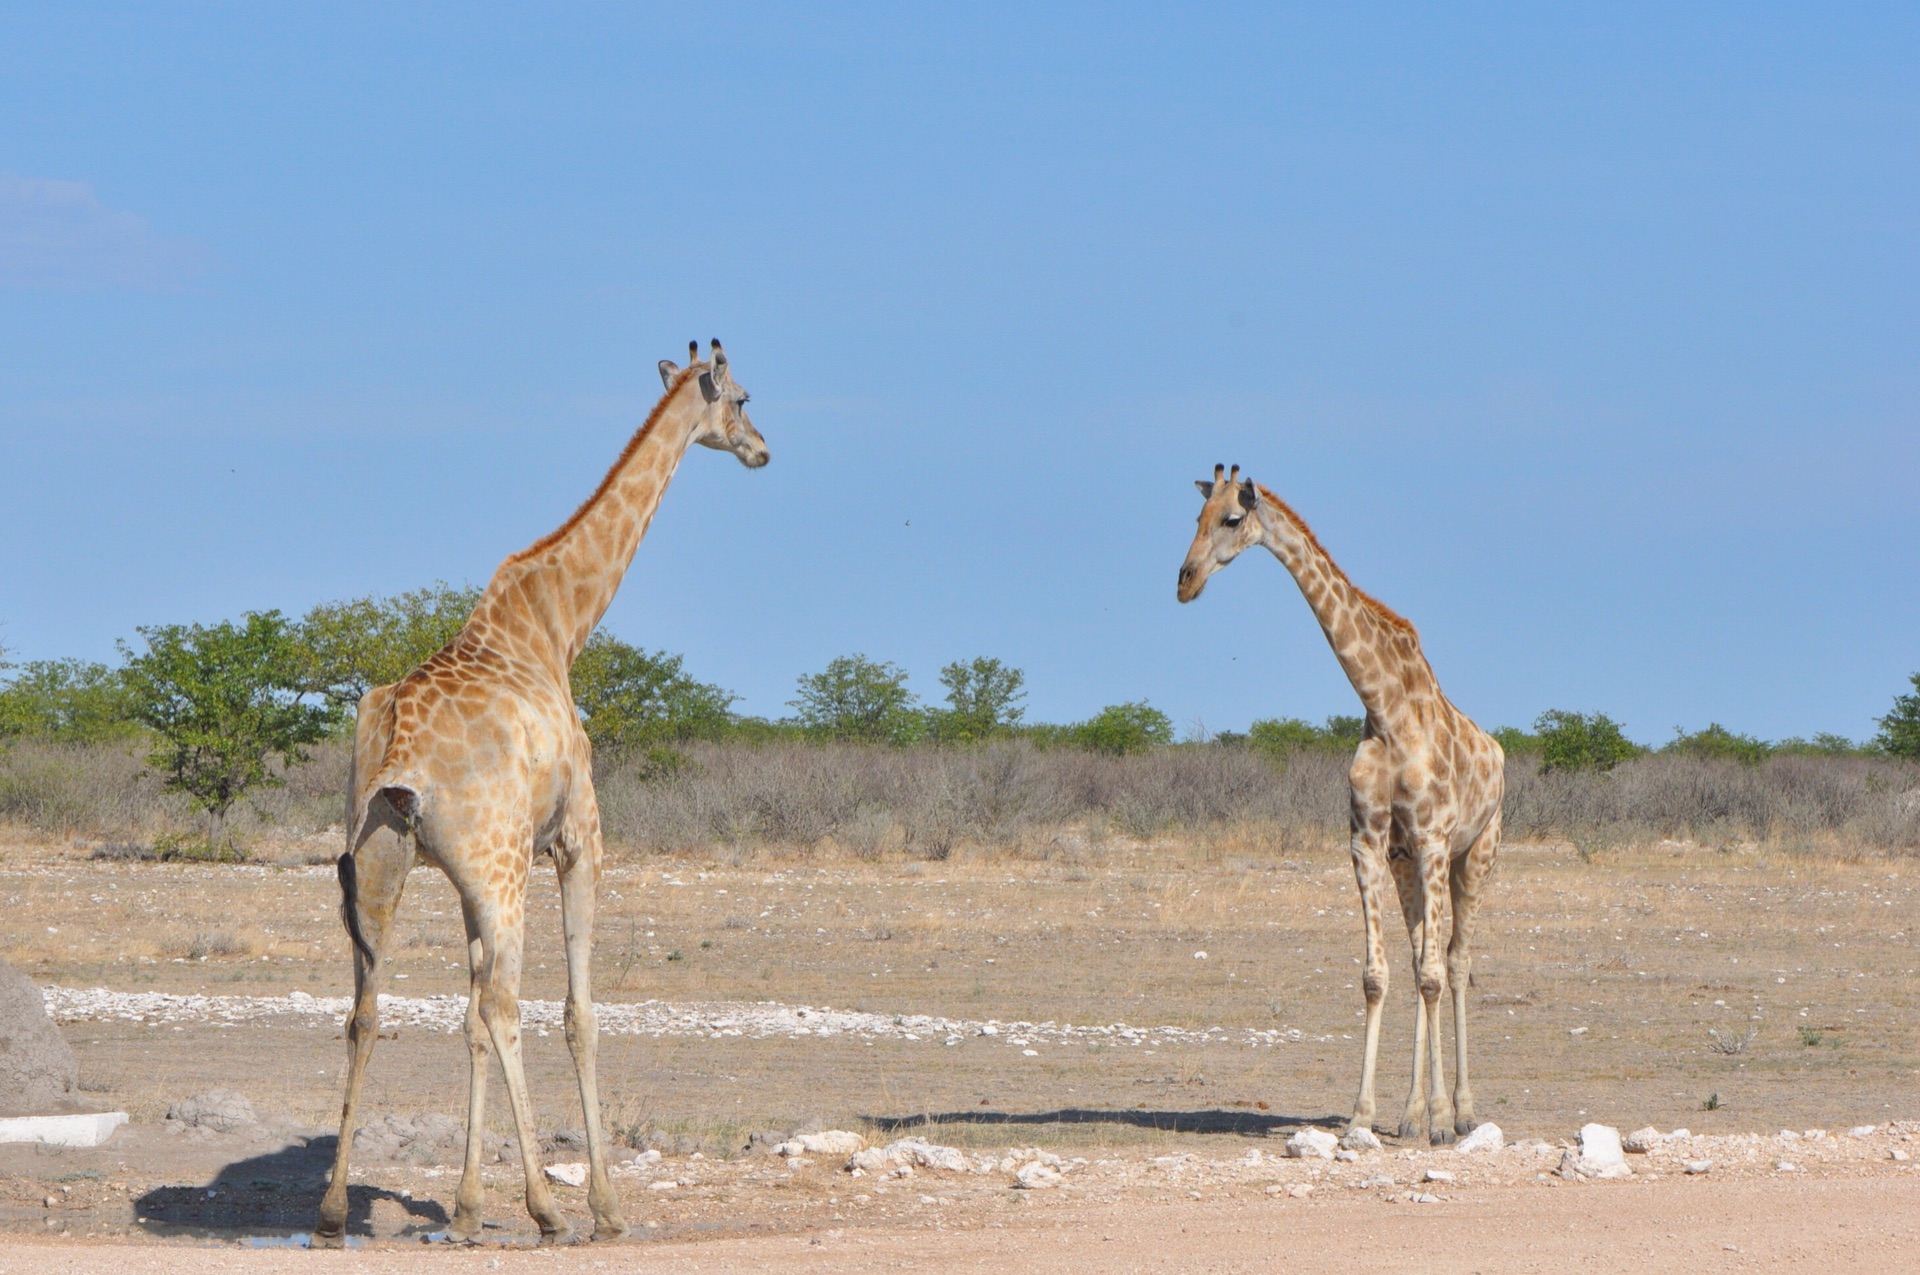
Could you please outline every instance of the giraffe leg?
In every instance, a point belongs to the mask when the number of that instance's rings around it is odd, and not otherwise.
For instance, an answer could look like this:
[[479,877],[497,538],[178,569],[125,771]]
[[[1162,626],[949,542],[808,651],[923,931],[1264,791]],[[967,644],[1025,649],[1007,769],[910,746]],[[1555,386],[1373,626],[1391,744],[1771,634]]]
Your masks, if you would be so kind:
[[[1406,1105],[1398,1131],[1399,1138],[1410,1140],[1426,1136],[1428,1106],[1424,1070],[1428,1021],[1424,1002],[1416,993],[1413,1028],[1412,1071]],[[1391,856],[1389,863],[1400,900],[1412,950],[1417,980],[1423,942],[1424,908],[1419,892],[1413,861],[1402,851]]]
[[588,1145],[590,1179],[589,1205],[594,1221],[594,1240],[615,1240],[630,1233],[609,1178],[601,1110],[597,1092],[597,1020],[591,997],[590,970],[593,928],[601,849],[595,813],[591,820],[592,830],[581,838],[586,844],[556,852],[556,862],[563,864],[560,871],[561,910],[568,971],[568,991],[565,1009],[565,1035],[576,1066]]
[[1421,880],[1424,909],[1418,976],[1423,1012],[1430,1030],[1431,1093],[1429,1113],[1432,1145],[1451,1145],[1455,1140],[1453,1103],[1444,1076],[1444,1047],[1441,1034],[1441,999],[1447,988],[1446,954],[1442,938],[1450,929],[1451,899],[1448,890],[1449,857],[1443,841],[1424,846],[1415,869]]
[[360,932],[372,952],[372,959],[354,947],[355,1002],[346,1027],[349,1058],[340,1128],[329,1186],[322,1200],[312,1243],[326,1248],[344,1245],[348,1208],[348,1164],[364,1076],[378,1035],[378,996],[384,980],[382,965],[386,943],[414,855],[411,841],[386,827],[375,827],[352,852],[352,866],[342,876],[355,882],[353,905]]
[[1452,990],[1455,1046],[1454,1129],[1463,1136],[1477,1126],[1469,1079],[1466,1016],[1471,969],[1471,929],[1480,896],[1493,865],[1500,838],[1501,820],[1498,810],[1465,855],[1454,863],[1451,875],[1452,931],[1447,954],[1447,977]]
[[472,909],[465,909],[470,967],[470,989],[465,1021],[465,1034],[469,1050],[470,1071],[466,1145],[454,1216],[447,1231],[454,1239],[477,1243],[482,1237],[485,1190],[481,1175],[490,1041],[480,1010],[483,993],[484,946],[480,940]]
[[1360,896],[1365,936],[1363,983],[1365,1002],[1365,1039],[1359,1092],[1349,1128],[1371,1130],[1376,1114],[1375,1086],[1379,1039],[1389,978],[1389,967],[1385,949],[1382,906],[1390,872],[1387,865],[1383,814],[1377,837],[1372,830],[1357,830],[1353,835],[1352,856]]
[[525,1176],[525,1199],[528,1212],[538,1224],[543,1244],[565,1244],[573,1240],[573,1229],[555,1205],[544,1176],[536,1126],[527,1087],[521,1053],[518,990],[522,961],[525,879],[523,870],[516,884],[493,899],[473,902],[482,953],[481,972],[476,980],[480,1019],[499,1059],[514,1120]]

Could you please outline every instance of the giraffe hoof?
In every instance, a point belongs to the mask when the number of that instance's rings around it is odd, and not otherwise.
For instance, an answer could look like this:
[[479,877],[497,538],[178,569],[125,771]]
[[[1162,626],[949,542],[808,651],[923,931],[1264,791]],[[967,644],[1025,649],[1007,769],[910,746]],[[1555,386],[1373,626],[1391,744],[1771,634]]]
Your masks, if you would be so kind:
[[345,1238],[344,1229],[336,1230],[316,1229],[310,1236],[310,1247],[316,1249],[340,1249],[345,1247]]
[[554,1229],[542,1228],[539,1242],[541,1246],[564,1246],[574,1244],[577,1239],[576,1231],[569,1225],[563,1223]]
[[631,1229],[623,1220],[616,1218],[608,1221],[597,1220],[590,1238],[595,1243],[613,1242],[628,1238],[631,1234]]
[[1454,1144],[1457,1139],[1454,1131],[1444,1126],[1436,1126],[1432,1132],[1431,1137],[1431,1146],[1449,1146]]
[[1479,1126],[1481,1122],[1470,1117],[1456,1120],[1454,1124],[1454,1130],[1457,1135],[1464,1136],[1470,1133]]
[[1398,1129],[1397,1137],[1405,1142],[1420,1139],[1425,1133],[1424,1126],[1419,1122],[1411,1120],[1403,1120]]

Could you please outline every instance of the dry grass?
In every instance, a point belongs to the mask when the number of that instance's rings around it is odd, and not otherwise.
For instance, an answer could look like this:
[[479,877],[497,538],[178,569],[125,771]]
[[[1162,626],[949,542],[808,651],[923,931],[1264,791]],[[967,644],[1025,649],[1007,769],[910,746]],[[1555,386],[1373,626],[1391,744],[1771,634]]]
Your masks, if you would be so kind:
[[[769,853],[805,853],[821,861],[946,860],[958,854],[1071,863],[1105,861],[1116,848],[1178,837],[1185,853],[1279,859],[1345,843],[1347,757],[1300,752],[1280,764],[1242,748],[1178,747],[1123,758],[1014,743],[971,749],[896,749],[842,745],[692,745],[678,768],[610,760],[596,775],[608,843],[620,853],[718,854],[734,863]],[[1886,760],[1781,755],[1756,766],[1684,756],[1650,755],[1606,773],[1541,773],[1525,758],[1509,763],[1506,827],[1510,841],[1567,841],[1587,860],[1604,851],[1674,839],[1720,848],[1759,846],[1782,852],[1864,857],[1920,851],[1920,766]],[[182,798],[165,793],[132,745],[64,746],[21,740],[0,751],[0,820],[36,837],[91,838],[107,857],[132,858],[166,838],[202,834],[202,819]],[[337,853],[347,748],[331,742],[286,775],[284,785],[253,792],[232,811],[227,826],[240,843],[281,862],[320,862]]]

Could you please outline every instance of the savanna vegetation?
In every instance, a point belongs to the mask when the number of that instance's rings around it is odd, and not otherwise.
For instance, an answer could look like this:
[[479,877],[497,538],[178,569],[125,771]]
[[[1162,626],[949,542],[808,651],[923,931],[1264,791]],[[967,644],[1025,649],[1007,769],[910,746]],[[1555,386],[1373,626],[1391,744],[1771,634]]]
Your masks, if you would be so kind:
[[[1248,730],[1177,737],[1168,716],[1143,700],[1119,702],[1073,724],[1028,721],[1025,672],[989,656],[956,661],[939,670],[940,700],[923,702],[901,666],[852,653],[798,679],[787,717],[737,714],[737,696],[688,672],[682,658],[596,632],[571,673],[574,696],[594,748],[608,842],[625,850],[754,852],[757,848],[942,859],[960,851],[1078,854],[1117,836],[1135,843],[1173,835],[1276,852],[1345,838],[1345,766],[1365,724],[1360,716],[1260,718]],[[396,680],[459,632],[478,592],[439,584],[409,593],[320,604],[296,620],[270,610],[219,623],[142,627],[117,666],[67,659],[6,665],[0,689],[0,819],[48,835],[90,837],[109,855],[236,859],[259,847],[312,845],[312,856],[333,852],[354,705],[369,686]],[[1712,724],[1648,748],[1605,713],[1548,710],[1527,729],[1496,730],[1508,756],[1507,838],[1569,840],[1583,852],[1667,838],[1868,854],[1920,849],[1920,673],[1912,694],[1897,696],[1875,740],[1859,743],[1834,735],[1768,742]]]

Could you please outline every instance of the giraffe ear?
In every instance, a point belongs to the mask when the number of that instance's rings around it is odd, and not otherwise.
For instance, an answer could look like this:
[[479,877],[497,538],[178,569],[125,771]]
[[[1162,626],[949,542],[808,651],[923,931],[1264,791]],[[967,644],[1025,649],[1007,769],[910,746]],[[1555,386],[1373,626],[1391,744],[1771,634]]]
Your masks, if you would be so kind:
[[706,402],[711,403],[718,399],[719,393],[712,371],[703,370],[699,374],[698,379],[700,390]]
[[659,361],[658,368],[664,386],[670,387],[673,379],[679,370],[678,366],[671,360],[664,359]]
[[1257,494],[1252,479],[1247,479],[1240,486],[1238,494],[1239,505],[1248,511],[1252,511],[1257,506]]
[[710,342],[712,371],[717,382],[725,382],[730,380],[730,369],[727,356],[716,338]]
[[1205,480],[1196,480],[1195,485],[1202,495],[1207,498],[1211,498],[1213,493],[1214,485],[1211,481]]

